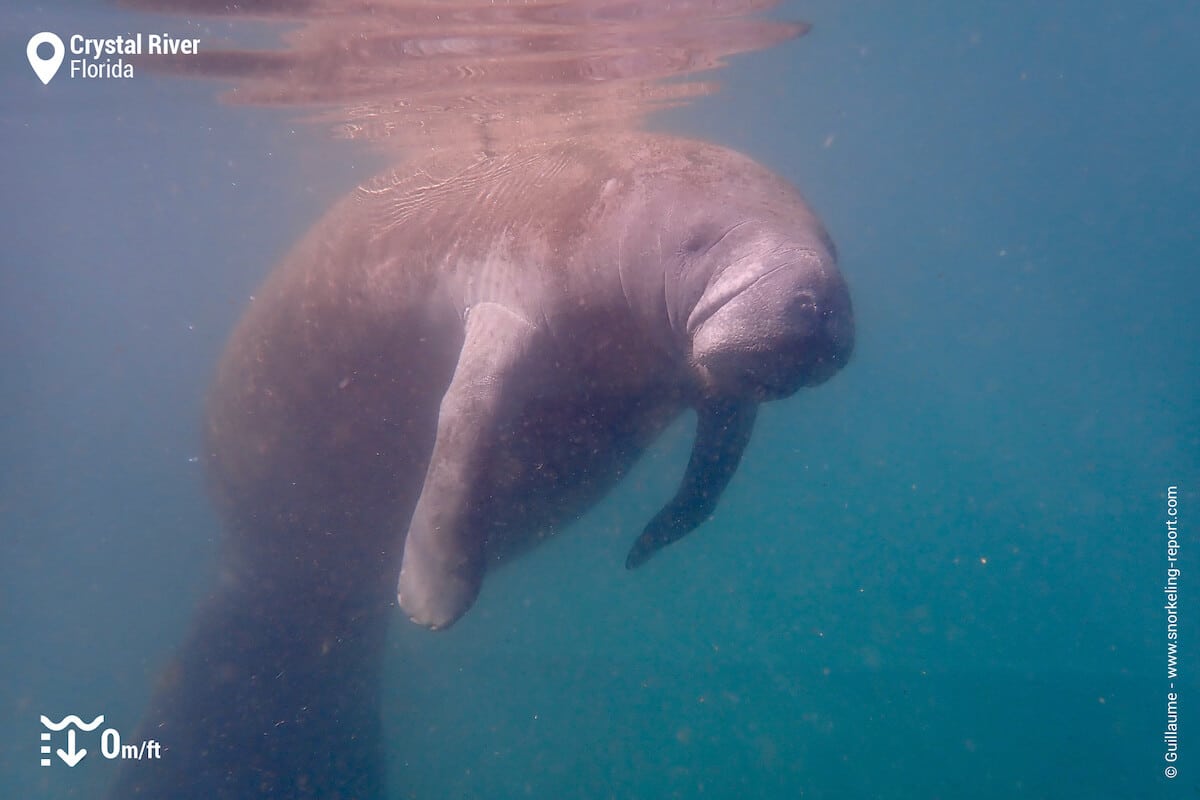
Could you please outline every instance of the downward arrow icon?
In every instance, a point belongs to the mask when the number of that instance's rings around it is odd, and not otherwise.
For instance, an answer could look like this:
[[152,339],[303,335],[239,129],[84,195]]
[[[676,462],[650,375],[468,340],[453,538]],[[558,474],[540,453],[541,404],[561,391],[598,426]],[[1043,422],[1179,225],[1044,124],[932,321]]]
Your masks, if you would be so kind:
[[76,731],[73,729],[68,729],[68,748],[65,752],[62,748],[57,749],[57,754],[69,767],[73,767],[86,756],[88,750],[84,749],[76,750]]

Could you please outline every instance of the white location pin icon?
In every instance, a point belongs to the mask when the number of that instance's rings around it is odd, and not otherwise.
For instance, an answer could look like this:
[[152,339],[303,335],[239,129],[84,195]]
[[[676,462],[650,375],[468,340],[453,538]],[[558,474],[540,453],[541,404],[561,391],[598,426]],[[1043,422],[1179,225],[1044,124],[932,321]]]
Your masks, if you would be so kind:
[[[51,32],[42,32],[33,36],[29,41],[27,47],[27,56],[31,66],[43,84],[48,84],[55,75],[60,67],[64,58],[65,50],[64,44],[60,37]],[[38,52],[39,47],[47,43],[53,47],[53,54],[47,59],[41,58]]]

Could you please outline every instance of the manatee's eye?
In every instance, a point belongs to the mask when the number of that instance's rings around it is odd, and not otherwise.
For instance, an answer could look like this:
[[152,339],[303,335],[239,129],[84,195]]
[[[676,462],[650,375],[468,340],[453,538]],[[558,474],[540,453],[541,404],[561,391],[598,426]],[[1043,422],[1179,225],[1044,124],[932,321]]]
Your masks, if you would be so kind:
[[715,225],[702,224],[695,227],[683,244],[681,249],[684,254],[692,255],[701,254],[712,248],[714,244],[722,238],[723,232]]

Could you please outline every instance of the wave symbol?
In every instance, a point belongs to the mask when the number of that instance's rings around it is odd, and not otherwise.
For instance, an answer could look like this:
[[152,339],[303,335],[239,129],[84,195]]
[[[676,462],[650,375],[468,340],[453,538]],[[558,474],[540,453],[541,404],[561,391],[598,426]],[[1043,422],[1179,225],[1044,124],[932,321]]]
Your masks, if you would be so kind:
[[95,730],[104,720],[103,714],[98,716],[89,724],[85,724],[79,716],[75,715],[69,715],[64,717],[62,721],[57,723],[53,722],[45,715],[40,715],[40,721],[45,727],[53,731],[61,731],[69,725],[73,724],[83,731],[88,732]]

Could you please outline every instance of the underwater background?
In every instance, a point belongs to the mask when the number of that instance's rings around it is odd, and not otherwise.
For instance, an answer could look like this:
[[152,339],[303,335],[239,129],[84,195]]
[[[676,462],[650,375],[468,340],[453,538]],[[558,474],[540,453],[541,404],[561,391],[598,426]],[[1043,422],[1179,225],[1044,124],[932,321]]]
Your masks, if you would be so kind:
[[[722,91],[654,118],[652,126],[742,149],[799,186],[833,234],[854,299],[859,343],[850,365],[829,383],[763,409],[753,443],[711,522],[635,573],[622,568],[629,542],[674,490],[690,449],[691,419],[681,420],[613,494],[566,533],[490,576],[475,608],[448,633],[430,634],[397,618],[389,645],[385,711],[394,797],[1200,798],[1200,590],[1195,517],[1200,483],[1200,4],[1155,2],[965,3],[804,0],[770,12],[815,25],[803,39],[734,59],[714,76]],[[159,672],[215,578],[218,525],[206,499],[198,444],[204,392],[224,341],[264,275],[336,198],[384,166],[380,155],[278,111],[218,105],[214,84],[146,75],[130,80],[37,82],[24,56],[27,39],[38,31],[188,30],[181,22],[88,3],[4,4],[0,24],[0,792],[4,798],[97,797],[117,766],[92,755],[75,767],[38,767],[39,715],[95,717],[131,736]],[[1167,693],[1167,491],[1174,485],[1179,518],[1178,762],[1164,761]]]

